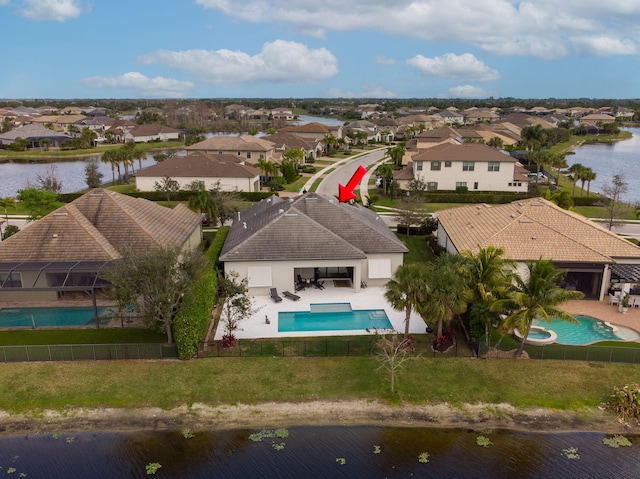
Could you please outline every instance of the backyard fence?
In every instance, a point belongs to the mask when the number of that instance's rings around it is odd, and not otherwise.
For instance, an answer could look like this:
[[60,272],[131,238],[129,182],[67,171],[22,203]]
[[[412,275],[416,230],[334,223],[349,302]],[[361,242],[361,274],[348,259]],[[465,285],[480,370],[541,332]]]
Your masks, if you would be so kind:
[[43,345],[11,346],[0,346],[0,362],[61,361],[98,360],[141,359],[165,359],[178,357],[177,348],[155,343],[137,343],[135,344],[102,344]]
[[[221,341],[210,342],[207,348],[203,349],[198,353],[198,357],[352,357],[373,356],[377,354],[376,342],[368,340],[239,340],[231,347],[224,347]],[[416,344],[414,353],[424,357],[442,358],[447,357],[473,357],[473,352],[468,348],[455,346],[446,353],[436,353],[431,350],[430,345],[424,344]]]
[[[531,359],[568,360],[595,362],[622,363],[635,364],[640,363],[640,348],[634,347],[602,346],[592,345],[576,346],[557,344],[551,344],[549,345],[525,345],[524,349]],[[478,343],[478,355],[480,358],[495,359],[508,359],[513,357],[497,354],[499,343],[490,344],[488,349],[486,343]]]

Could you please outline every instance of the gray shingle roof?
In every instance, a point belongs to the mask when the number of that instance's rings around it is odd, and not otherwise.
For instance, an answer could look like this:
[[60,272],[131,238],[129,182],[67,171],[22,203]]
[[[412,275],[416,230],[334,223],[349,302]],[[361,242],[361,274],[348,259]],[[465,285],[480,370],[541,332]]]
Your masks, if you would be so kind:
[[275,196],[254,205],[236,216],[220,256],[221,261],[244,261],[310,259],[337,259],[364,258],[369,254],[402,253],[408,251],[404,245],[375,213],[361,206],[339,203],[336,199],[312,193],[308,193],[289,200],[283,200]]
[[164,161],[146,168],[137,172],[135,176],[142,177],[159,177],[168,176],[172,178],[188,177],[209,178],[253,178],[260,175],[260,170],[252,166],[244,164],[243,160],[237,156],[228,154],[210,154],[203,152],[194,152],[184,156],[174,156]]

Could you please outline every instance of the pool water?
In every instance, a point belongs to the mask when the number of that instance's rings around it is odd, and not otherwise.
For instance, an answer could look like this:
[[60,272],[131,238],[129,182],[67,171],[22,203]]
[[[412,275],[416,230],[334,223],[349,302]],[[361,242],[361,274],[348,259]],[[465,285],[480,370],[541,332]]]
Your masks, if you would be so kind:
[[534,320],[533,325],[554,331],[557,335],[557,343],[571,345],[583,345],[605,340],[632,341],[640,338],[640,334],[629,328],[617,326],[618,332],[614,332],[613,328],[607,325],[602,321],[591,317],[578,315],[574,317],[579,321],[579,324],[571,323],[553,318],[550,323],[539,319]]
[[278,312],[278,332],[334,331],[376,329],[392,329],[392,325],[383,309],[377,310],[364,310],[342,311],[320,312],[305,311],[301,312]]
[[[0,328],[5,327],[17,327],[70,326],[82,326],[95,325],[94,310],[92,306],[82,307],[39,307],[17,308],[0,308]],[[101,324],[108,322],[112,315],[112,309],[108,307],[98,307],[98,313]]]

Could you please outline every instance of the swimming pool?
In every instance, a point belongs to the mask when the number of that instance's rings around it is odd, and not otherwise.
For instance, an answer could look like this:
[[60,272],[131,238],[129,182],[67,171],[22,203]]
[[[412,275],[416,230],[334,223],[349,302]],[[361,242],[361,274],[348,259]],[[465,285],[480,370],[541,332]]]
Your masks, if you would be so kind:
[[[15,308],[0,308],[0,328],[15,327],[74,326],[82,326],[95,325],[94,310],[92,306],[80,307],[37,307]],[[101,324],[108,322],[111,318],[113,314],[112,308],[108,307],[98,307],[98,313]]]
[[613,327],[598,319],[586,316],[578,315],[574,317],[579,321],[579,324],[571,323],[557,319],[553,319],[550,323],[537,319],[532,324],[553,331],[557,334],[557,343],[569,345],[583,345],[606,340],[629,341],[633,341],[640,338],[640,334],[631,329],[620,326]]
[[349,305],[349,310],[342,310],[340,307],[333,311],[325,311],[318,305],[312,305],[311,311],[281,312],[278,313],[278,332],[340,331],[353,330],[378,329],[392,329],[392,325],[383,309],[373,310],[351,310]]

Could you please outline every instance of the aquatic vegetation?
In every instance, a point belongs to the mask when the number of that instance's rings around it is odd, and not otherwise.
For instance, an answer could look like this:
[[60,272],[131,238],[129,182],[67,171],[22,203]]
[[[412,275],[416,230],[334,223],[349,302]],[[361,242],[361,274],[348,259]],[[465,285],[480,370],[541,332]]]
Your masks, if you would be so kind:
[[280,443],[272,442],[272,446],[275,450],[279,451],[285,448],[285,443],[283,442]]
[[477,437],[476,441],[477,445],[484,447],[487,447],[494,444],[490,441],[490,439],[485,436],[481,435]]
[[563,454],[566,458],[571,459],[580,459],[580,455],[578,453],[578,449],[574,447],[570,447],[570,448],[563,449]]
[[603,439],[603,443],[608,446],[613,448],[617,448],[621,446],[630,447],[632,444],[627,438],[621,435],[616,435],[612,437],[608,437]]
[[288,437],[289,434],[287,429],[282,428],[280,429],[264,429],[261,431],[256,433],[252,433],[249,437],[250,440],[254,442],[259,442],[267,438],[277,438],[282,439]]
[[421,463],[427,463],[429,462],[429,458],[430,456],[428,452],[421,452],[418,457],[418,461]]
[[75,438],[74,436],[70,436],[66,438],[66,442],[67,444],[71,444],[71,443],[75,442]]
[[373,453],[376,454],[380,454],[381,452],[381,447],[378,445],[374,445],[373,448]]
[[346,463],[346,458],[341,457],[337,457],[339,458],[336,458],[336,462],[341,465],[345,465]]
[[12,474],[16,472],[17,471],[16,468],[12,467],[9,467],[7,470],[7,474]]
[[161,464],[157,463],[150,463],[146,465],[146,474],[149,475],[154,475],[162,466]]
[[183,437],[186,439],[189,439],[194,437],[195,435],[194,431],[190,428],[187,427],[183,428],[181,432]]

